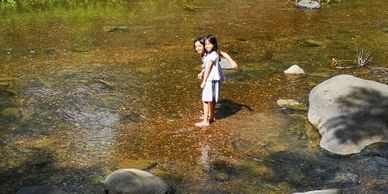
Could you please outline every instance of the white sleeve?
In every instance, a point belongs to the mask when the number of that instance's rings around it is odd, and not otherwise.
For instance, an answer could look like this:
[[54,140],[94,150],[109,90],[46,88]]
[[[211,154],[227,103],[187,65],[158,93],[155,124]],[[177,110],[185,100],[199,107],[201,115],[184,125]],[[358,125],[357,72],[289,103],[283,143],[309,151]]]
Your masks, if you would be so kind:
[[214,61],[212,62],[216,61],[217,57],[218,59],[218,55],[217,52],[214,51],[210,53],[207,57],[208,57],[208,61]]

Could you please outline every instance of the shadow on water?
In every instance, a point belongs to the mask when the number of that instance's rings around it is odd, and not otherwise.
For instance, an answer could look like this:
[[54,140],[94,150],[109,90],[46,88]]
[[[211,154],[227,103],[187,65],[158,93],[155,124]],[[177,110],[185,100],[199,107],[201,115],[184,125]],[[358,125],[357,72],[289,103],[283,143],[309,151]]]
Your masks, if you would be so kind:
[[38,148],[31,148],[25,151],[29,152],[30,157],[13,168],[3,169],[0,172],[0,185],[1,189],[0,192],[5,194],[14,193],[22,187],[39,186],[52,186],[70,193],[78,192],[81,193],[103,193],[102,189],[98,184],[99,177],[102,177],[102,173],[101,166],[91,166],[83,168],[61,167],[56,166],[54,155],[46,150]]
[[387,170],[388,160],[387,153],[388,149],[387,145],[381,145],[374,148],[370,148],[362,155],[355,155],[348,157],[344,157],[336,155],[331,155],[324,151],[320,151],[312,155],[293,151],[283,151],[271,154],[266,157],[249,157],[243,162],[241,162],[237,165],[232,165],[220,162],[212,163],[209,173],[210,181],[219,182],[241,180],[240,187],[236,190],[232,190],[238,193],[270,193],[277,192],[281,193],[300,192],[327,189],[337,189],[343,193],[366,193],[369,191],[375,191],[379,193],[386,193],[388,190]]
[[233,115],[240,111],[243,107],[247,108],[249,111],[253,111],[253,109],[249,106],[243,104],[239,104],[234,102],[231,100],[227,99],[223,99],[218,102],[216,106],[216,112],[215,114],[217,119],[223,119]]
[[[274,183],[280,183],[285,182],[297,190],[317,190],[325,188],[337,188],[340,186],[349,188],[354,187],[357,183],[358,177],[351,168],[342,169],[337,165],[332,165],[330,162],[323,160],[319,157],[307,156],[300,153],[285,151],[272,154],[266,159],[264,161],[273,171],[272,177],[267,180]],[[347,177],[342,180],[336,180],[339,173]]]
[[388,97],[383,95],[378,91],[371,89],[360,88],[356,87],[353,92],[338,99],[337,102],[342,110],[342,112],[348,112],[349,114],[345,116],[340,116],[329,120],[327,123],[328,128],[337,128],[335,135],[342,143],[350,141],[356,144],[364,138],[371,137],[377,137],[383,135],[388,138]]

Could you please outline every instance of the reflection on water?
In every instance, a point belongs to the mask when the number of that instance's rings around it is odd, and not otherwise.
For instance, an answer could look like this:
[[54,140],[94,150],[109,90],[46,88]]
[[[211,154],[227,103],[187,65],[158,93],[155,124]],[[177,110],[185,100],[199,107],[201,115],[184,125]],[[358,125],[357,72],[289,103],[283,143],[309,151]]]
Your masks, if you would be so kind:
[[209,145],[206,145],[201,148],[201,155],[199,161],[200,164],[202,164],[204,172],[205,171],[210,171],[210,167],[208,159],[208,154],[210,149]]
[[[2,7],[0,22],[0,129],[1,142],[0,183],[5,188],[4,192],[12,192],[24,185],[50,184],[75,193],[101,193],[97,180],[118,168],[145,168],[149,161],[158,163],[157,168],[152,171],[166,180],[180,193],[285,193],[326,188],[342,188],[349,192],[370,190],[378,192],[386,191],[386,173],[387,156],[383,154],[386,147],[379,145],[358,156],[344,158],[333,156],[317,148],[319,136],[306,120],[304,113],[285,114],[276,109],[275,103],[278,98],[294,98],[306,104],[309,90],[319,82],[337,74],[346,73],[387,83],[387,78],[372,76],[367,68],[343,72],[329,68],[332,57],[345,61],[354,59],[357,49],[362,48],[373,55],[373,66],[386,66],[388,47],[387,31],[388,5],[383,1],[342,1],[324,6],[320,11],[308,12],[298,10],[282,1],[154,1],[143,1],[96,1],[92,3],[68,3],[13,7]],[[240,70],[226,70],[227,81],[223,84],[222,93],[223,100],[218,104],[217,121],[205,130],[199,130],[192,125],[198,121],[200,106],[198,73],[199,59],[192,50],[192,41],[195,37],[212,32],[218,37],[221,49],[231,55],[240,64]],[[307,76],[284,76],[281,71],[294,64],[298,64],[307,72]],[[379,176],[371,177],[377,171]]]

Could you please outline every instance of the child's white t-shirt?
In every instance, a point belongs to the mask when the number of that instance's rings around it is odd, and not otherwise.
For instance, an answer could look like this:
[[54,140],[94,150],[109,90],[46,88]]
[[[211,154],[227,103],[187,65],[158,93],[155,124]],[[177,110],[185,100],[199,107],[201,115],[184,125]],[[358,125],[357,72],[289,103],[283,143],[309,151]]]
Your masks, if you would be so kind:
[[213,66],[209,74],[207,81],[218,80],[224,81],[224,75],[222,71],[221,67],[219,63],[219,55],[217,52],[213,51],[214,52],[209,53],[204,57],[203,62],[203,67],[204,69],[206,65],[209,61],[213,61]]

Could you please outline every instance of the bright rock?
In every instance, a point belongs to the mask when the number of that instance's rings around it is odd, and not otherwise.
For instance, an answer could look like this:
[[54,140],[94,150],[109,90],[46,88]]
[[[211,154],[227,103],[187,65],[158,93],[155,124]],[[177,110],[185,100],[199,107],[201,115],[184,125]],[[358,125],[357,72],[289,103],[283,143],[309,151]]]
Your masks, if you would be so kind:
[[170,193],[171,189],[163,180],[149,172],[141,170],[135,169],[120,169],[115,171],[111,174],[105,178],[104,185],[105,189],[111,194],[147,194],[151,193],[156,194],[165,194]]
[[358,153],[368,145],[379,142],[388,142],[388,86],[384,84],[372,81],[365,80],[348,75],[340,75],[332,78],[321,83],[312,89],[309,95],[309,102],[308,119],[319,131],[322,137],[320,143],[321,147],[333,153],[344,155]]
[[294,65],[292,66],[283,72],[286,74],[304,74],[304,70],[297,65]]

